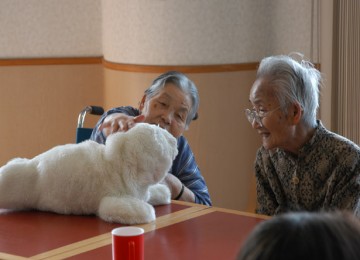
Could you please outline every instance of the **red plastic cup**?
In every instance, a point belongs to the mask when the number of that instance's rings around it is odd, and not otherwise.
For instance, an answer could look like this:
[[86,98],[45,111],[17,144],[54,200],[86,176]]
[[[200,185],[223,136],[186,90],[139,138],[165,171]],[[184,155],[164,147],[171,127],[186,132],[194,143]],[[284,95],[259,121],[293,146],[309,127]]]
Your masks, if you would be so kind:
[[112,230],[112,250],[113,260],[144,260],[144,229],[137,227],[121,227]]

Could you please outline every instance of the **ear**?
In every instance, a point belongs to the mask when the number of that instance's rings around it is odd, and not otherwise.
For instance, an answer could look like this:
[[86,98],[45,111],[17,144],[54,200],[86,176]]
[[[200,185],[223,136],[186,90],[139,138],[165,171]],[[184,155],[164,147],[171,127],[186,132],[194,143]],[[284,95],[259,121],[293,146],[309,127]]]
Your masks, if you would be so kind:
[[290,114],[292,119],[292,123],[296,125],[297,124],[299,123],[302,118],[303,111],[302,106],[298,103],[297,102],[292,105],[291,114]]
[[146,98],[146,95],[144,95],[141,100],[139,104],[139,111],[142,112],[142,110],[143,110]]

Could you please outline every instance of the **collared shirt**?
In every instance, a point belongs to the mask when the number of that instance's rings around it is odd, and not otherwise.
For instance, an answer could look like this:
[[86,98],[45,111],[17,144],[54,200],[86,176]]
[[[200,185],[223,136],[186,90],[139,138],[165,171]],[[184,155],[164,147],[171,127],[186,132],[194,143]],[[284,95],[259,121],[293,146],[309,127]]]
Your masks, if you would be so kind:
[[[192,151],[185,137],[181,136],[177,139],[178,143],[178,154],[173,162],[172,168],[170,173],[177,177],[182,183],[194,193],[195,197],[195,203],[207,205],[211,205],[211,201],[207,186],[203,177],[201,174]],[[106,112],[100,119],[95,127],[93,131],[90,139],[95,141],[99,143],[105,144],[106,138],[101,131],[97,130],[107,116],[114,113],[122,113],[131,116],[137,116],[140,114],[139,110],[129,106],[124,107],[120,107],[114,108]]]
[[258,200],[257,213],[261,214],[272,215],[289,211],[298,211],[302,210],[309,211],[332,210],[336,209],[349,210],[357,214],[359,209],[360,185],[360,148],[353,142],[324,128],[319,120],[315,133],[311,139],[302,147],[297,156],[292,155],[281,149],[267,150],[262,147],[258,150],[255,165],[255,172],[257,180],[257,192]]

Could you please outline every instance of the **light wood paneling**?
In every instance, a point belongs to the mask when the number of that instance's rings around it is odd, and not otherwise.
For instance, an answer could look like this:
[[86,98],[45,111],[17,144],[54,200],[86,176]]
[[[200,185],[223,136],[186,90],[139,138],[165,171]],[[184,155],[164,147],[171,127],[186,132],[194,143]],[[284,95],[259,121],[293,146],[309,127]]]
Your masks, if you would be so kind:
[[0,66],[0,109],[2,113],[2,124],[0,130],[0,144],[2,151],[0,155],[0,163],[2,164],[15,157],[32,157],[56,145],[75,142],[75,134],[78,114],[83,107],[90,104],[103,105],[103,69],[101,64],[67,65],[9,66]]

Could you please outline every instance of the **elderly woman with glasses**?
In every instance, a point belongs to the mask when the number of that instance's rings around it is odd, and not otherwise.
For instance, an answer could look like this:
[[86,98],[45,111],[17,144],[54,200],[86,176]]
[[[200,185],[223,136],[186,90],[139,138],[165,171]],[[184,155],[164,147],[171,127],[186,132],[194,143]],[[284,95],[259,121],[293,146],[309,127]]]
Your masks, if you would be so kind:
[[255,81],[250,91],[249,99],[253,108],[245,111],[248,120],[261,137],[263,146],[257,151],[255,166],[255,171],[257,182],[257,213],[261,214],[272,215],[289,211],[314,211],[339,209],[349,210],[359,215],[360,175],[360,148],[354,143],[349,140],[326,129],[316,117],[319,101],[319,88],[321,84],[321,73],[309,62],[303,61],[299,62],[289,56],[270,56],[261,61]]
[[161,75],[154,80],[150,87],[146,90],[142,98],[138,109],[128,106],[119,107],[111,109],[102,116],[93,131],[91,139],[104,144],[108,135],[118,131],[126,131],[131,128],[137,123],[143,122],[151,124],[156,124],[170,132],[178,141],[178,154],[174,161],[170,172],[165,178],[164,183],[170,188],[172,199],[193,202],[206,205],[211,205],[211,201],[207,186],[196,162],[190,147],[183,133],[188,128],[191,121],[197,119],[197,112],[199,105],[199,97],[197,89],[194,83],[183,74],[175,71],[171,71]]

